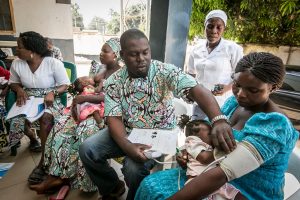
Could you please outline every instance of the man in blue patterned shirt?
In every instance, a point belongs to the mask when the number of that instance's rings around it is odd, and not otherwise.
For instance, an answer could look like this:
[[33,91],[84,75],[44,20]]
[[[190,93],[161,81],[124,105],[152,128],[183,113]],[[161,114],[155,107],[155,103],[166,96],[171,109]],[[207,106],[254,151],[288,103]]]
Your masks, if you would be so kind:
[[175,95],[181,97],[185,100],[190,102],[195,101],[205,112],[210,119],[216,118],[213,128],[214,135],[218,135],[217,143],[219,141],[223,148],[232,150],[235,144],[232,141],[231,129],[229,124],[223,119],[218,105],[210,91],[197,84],[193,77],[185,73],[180,69],[173,65],[160,62],[161,61],[151,60],[151,52],[148,40],[144,33],[136,29],[130,29],[122,34],[120,41],[121,43],[121,55],[126,65],[108,78],[105,83],[105,114],[107,121],[108,128],[103,130],[87,139],[80,147],[80,157],[89,176],[97,186],[102,199],[114,199],[122,195],[125,191],[124,183],[118,177],[117,173],[109,165],[106,160],[115,157],[125,156],[122,171],[127,185],[129,189],[127,199],[133,199],[139,185],[145,176],[149,175],[149,171],[154,165],[153,160],[148,160],[143,151],[150,148],[146,145],[131,143],[127,138],[132,128],[171,129],[176,126],[176,122],[172,100]]

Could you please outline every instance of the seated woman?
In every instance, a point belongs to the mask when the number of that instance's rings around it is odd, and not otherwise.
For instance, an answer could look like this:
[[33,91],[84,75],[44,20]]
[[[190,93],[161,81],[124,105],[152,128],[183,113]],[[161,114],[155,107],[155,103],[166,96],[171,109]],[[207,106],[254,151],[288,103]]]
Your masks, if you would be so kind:
[[[54,58],[50,57],[50,53],[47,47],[46,39],[38,33],[32,31],[21,33],[17,41],[16,53],[19,59],[15,59],[12,64],[10,70],[11,75],[10,76],[9,83],[12,90],[16,93],[17,97],[16,104],[20,106],[25,104],[29,96],[43,97],[48,109],[38,121],[40,125],[39,136],[41,140],[42,152],[42,156],[47,137],[53,125],[53,119],[62,115],[63,105],[60,101],[59,94],[65,92],[70,82],[66,71],[62,62]],[[11,120],[9,136],[10,140],[12,146],[18,143],[25,133],[30,139],[30,149],[34,151],[41,147],[35,136],[34,132],[30,131],[30,123],[23,117],[18,117]],[[39,164],[32,174],[38,172],[43,162],[43,155],[42,157]]]
[[[100,62],[102,63],[98,63],[98,62],[94,60],[91,62],[91,66],[89,72],[89,76],[91,77],[95,77],[96,79],[95,81],[97,82],[97,77],[94,76],[97,75],[103,74],[101,72],[105,71],[107,65],[105,60],[107,56],[109,57],[111,56],[109,52],[110,52],[109,49],[110,48],[115,53],[117,61],[120,61],[121,58],[119,54],[119,45],[117,45],[119,42],[119,38],[112,38],[107,41],[106,40],[106,45],[104,44],[101,50],[100,55]],[[118,62],[120,63],[118,64],[122,66],[122,62]],[[108,45],[109,47],[108,49]],[[98,78],[99,80],[99,77]]]
[[[39,184],[31,185],[30,189],[35,190],[39,194],[51,192],[56,188],[61,186],[64,184],[70,184],[72,188],[79,189],[86,192],[96,191],[97,189],[92,182],[86,172],[79,157],[78,152],[79,146],[85,139],[101,130],[92,116],[82,121],[78,125],[70,113],[59,118],[57,123],[54,126],[47,140],[45,152],[45,157],[44,168],[47,174],[46,180],[41,180]],[[114,38],[109,40],[103,45],[100,58],[106,65],[106,69],[98,75],[101,79],[107,79],[112,74],[120,68],[117,55],[119,55],[120,45],[119,40]],[[99,95],[77,95],[73,100],[72,106],[86,102],[100,104],[104,99],[104,95],[100,93]]]
[[[155,173],[145,178],[141,184],[135,199],[199,199],[204,198],[211,194],[227,182],[231,183],[235,187],[248,199],[283,199],[284,173],[287,168],[289,157],[294,147],[298,137],[298,133],[280,108],[269,98],[270,94],[281,86],[285,73],[285,69],[281,59],[269,53],[252,53],[240,59],[233,75],[233,85],[232,90],[234,95],[227,100],[222,109],[223,113],[227,116],[232,125],[234,137],[238,141],[236,149],[229,154],[218,166],[207,171],[196,177],[183,187],[186,177],[183,171],[176,169]],[[215,159],[223,155],[217,148],[214,151]],[[179,157],[178,161],[182,164],[186,163],[185,157]],[[177,183],[180,181],[180,187]],[[178,176],[180,172],[180,180]]]

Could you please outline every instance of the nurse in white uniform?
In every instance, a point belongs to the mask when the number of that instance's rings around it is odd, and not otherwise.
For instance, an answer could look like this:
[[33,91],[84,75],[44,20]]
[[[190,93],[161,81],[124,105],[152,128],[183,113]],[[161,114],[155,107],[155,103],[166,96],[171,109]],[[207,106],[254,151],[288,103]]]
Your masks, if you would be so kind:
[[[243,48],[232,41],[226,40],[222,38],[226,26],[227,16],[225,12],[221,10],[213,10],[206,15],[205,22],[205,31],[206,39],[199,42],[190,54],[189,60],[187,68],[188,73],[195,77],[200,84],[213,92],[220,107],[222,106],[227,98],[232,95],[232,90],[231,92],[232,84],[231,75],[234,71],[237,63],[243,56]],[[206,116],[197,105],[193,105],[193,119],[204,119]]]

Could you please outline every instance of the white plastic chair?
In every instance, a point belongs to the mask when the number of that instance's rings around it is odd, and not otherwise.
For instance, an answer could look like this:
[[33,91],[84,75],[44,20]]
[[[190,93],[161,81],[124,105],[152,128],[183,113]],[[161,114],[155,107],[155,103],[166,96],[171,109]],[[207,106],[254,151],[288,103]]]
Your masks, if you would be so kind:
[[182,99],[174,98],[173,101],[175,109],[175,115],[178,116],[185,114],[189,113],[188,112],[187,102],[186,104]]
[[288,199],[290,197],[300,189],[300,184],[296,177],[292,174],[288,173],[285,173],[285,178],[284,195],[284,200]]
[[[177,118],[184,114],[188,115],[189,108],[187,103],[183,101],[184,100],[178,98],[174,98],[173,101],[175,110],[175,114]],[[186,137],[184,131],[181,131],[178,135],[178,139],[177,144],[178,146],[182,146],[184,143]],[[174,161],[176,160],[174,156],[166,155],[163,160],[166,162]],[[164,164],[163,167],[163,169],[168,169],[174,167],[175,167],[176,164]]]

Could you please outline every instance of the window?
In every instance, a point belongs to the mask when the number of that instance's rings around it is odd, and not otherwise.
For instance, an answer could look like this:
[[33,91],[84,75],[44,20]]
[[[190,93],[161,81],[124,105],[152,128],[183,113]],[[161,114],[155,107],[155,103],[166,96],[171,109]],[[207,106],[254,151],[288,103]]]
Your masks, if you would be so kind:
[[11,34],[15,33],[15,28],[13,11],[12,0],[0,0],[0,33],[3,34]]
[[56,0],[56,3],[67,4],[71,4],[71,0]]

